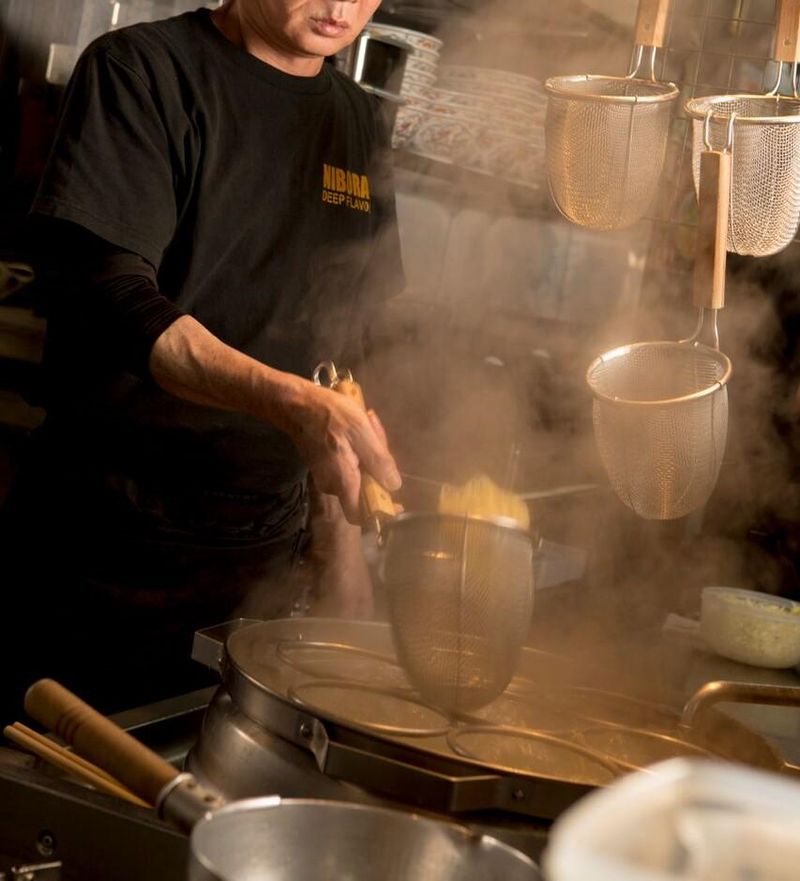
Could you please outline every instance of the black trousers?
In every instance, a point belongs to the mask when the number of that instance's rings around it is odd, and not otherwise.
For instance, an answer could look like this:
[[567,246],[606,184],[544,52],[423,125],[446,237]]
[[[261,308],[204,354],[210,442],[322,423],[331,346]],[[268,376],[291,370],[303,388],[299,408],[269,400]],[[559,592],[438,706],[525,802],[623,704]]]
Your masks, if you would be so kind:
[[267,496],[184,487],[160,487],[82,465],[53,464],[46,456],[34,456],[22,468],[0,515],[0,611],[6,651],[0,673],[0,723],[24,718],[22,702],[25,689],[39,677],[54,677],[106,714],[214,684],[217,675],[190,660],[194,630],[241,616],[272,618],[290,615],[303,586],[296,563],[302,552],[307,520],[306,487],[299,483],[283,493]]

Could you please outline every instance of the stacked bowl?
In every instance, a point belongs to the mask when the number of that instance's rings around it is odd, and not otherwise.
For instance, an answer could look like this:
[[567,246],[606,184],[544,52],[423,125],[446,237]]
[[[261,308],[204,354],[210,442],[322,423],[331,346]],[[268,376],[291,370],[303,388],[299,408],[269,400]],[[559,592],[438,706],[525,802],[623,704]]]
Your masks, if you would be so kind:
[[421,117],[421,113],[413,102],[418,101],[426,89],[431,87],[436,83],[439,54],[443,44],[441,40],[426,33],[394,25],[372,22],[367,25],[367,29],[372,35],[390,38],[407,46],[409,50],[400,93],[406,102],[398,111],[393,132],[393,144],[395,148],[407,146],[414,130]]
[[540,187],[544,178],[544,128],[547,100],[541,83],[530,77],[502,70],[475,67],[440,65],[436,85],[428,85],[405,97],[407,102],[404,112],[417,114],[410,132],[408,148],[419,154],[532,187]]

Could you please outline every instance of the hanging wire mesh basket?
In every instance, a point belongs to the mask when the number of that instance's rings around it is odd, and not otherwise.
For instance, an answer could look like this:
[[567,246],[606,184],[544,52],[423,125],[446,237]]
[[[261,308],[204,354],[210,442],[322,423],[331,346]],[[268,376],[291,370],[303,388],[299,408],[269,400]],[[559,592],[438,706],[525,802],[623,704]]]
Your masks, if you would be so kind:
[[729,122],[733,116],[732,180],[727,245],[729,251],[743,255],[764,256],[776,253],[786,247],[796,235],[800,221],[800,98],[777,95],[735,95],[731,94],[691,99],[686,105],[687,114],[693,121],[693,172],[696,191],[699,187],[700,156],[703,150],[704,128],[710,113],[710,140],[714,143],[724,143]]
[[696,343],[663,341],[632,344],[617,348],[595,359],[587,370],[587,382],[594,396],[593,417],[597,447],[615,493],[631,509],[645,519],[677,519],[704,505],[716,484],[726,444],[728,419],[727,383],[733,368],[727,356],[712,347]]
[[555,77],[547,80],[548,106],[546,128],[546,155],[548,179],[553,200],[562,214],[576,224],[599,230],[614,230],[629,227],[643,217],[655,201],[666,152],[672,109],[679,93],[676,85],[638,78],[582,75]]

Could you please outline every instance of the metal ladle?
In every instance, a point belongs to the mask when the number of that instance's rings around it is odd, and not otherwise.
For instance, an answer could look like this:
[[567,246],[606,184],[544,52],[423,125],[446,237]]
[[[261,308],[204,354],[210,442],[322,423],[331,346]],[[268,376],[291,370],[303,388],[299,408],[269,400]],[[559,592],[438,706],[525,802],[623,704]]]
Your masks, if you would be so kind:
[[[718,350],[717,312],[724,306],[727,231],[733,122],[731,118],[726,147],[721,151],[713,150],[707,140],[701,163],[700,199],[693,287],[699,318],[694,334],[686,340],[647,342],[625,345],[599,356],[587,369],[587,382],[594,396],[593,413],[596,444],[612,485],[620,500],[643,518],[664,520],[682,517],[704,505],[716,485],[726,443],[728,419],[727,383],[733,370],[729,358]],[[712,311],[711,325],[706,325],[706,310]],[[710,334],[710,345],[700,339]]]

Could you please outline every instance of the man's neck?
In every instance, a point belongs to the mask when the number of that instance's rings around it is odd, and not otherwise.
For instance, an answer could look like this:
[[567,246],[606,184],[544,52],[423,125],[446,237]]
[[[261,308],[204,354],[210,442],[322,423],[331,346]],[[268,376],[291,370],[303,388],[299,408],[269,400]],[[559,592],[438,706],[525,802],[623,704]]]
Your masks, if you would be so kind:
[[284,72],[292,75],[309,77],[317,75],[320,71],[324,62],[322,58],[300,56],[283,50],[269,42],[256,28],[251,26],[239,13],[236,4],[227,4],[211,12],[212,21],[221,33],[230,41],[261,61]]

